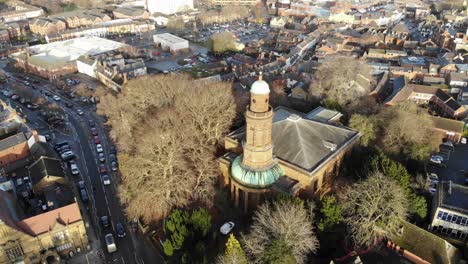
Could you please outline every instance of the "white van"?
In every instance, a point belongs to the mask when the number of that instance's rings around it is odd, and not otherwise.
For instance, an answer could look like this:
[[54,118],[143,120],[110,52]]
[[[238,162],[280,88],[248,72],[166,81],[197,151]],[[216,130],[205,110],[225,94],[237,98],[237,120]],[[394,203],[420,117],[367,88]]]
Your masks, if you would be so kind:
[[112,234],[108,234],[105,236],[106,246],[107,244],[107,249],[109,253],[112,253],[117,251],[117,247],[116,246],[115,241]]

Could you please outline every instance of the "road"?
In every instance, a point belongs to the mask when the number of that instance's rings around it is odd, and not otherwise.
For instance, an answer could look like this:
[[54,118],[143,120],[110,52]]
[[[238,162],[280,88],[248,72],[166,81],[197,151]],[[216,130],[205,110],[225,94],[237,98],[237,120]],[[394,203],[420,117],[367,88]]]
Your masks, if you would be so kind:
[[[53,134],[53,143],[62,140],[67,140],[78,157],[76,161],[80,169],[80,177],[76,179],[75,183],[84,179],[91,199],[87,207],[83,212],[87,211],[98,240],[101,244],[101,251],[104,255],[107,263],[164,263],[163,259],[145,237],[138,233],[131,232],[117,196],[116,190],[119,174],[112,172],[108,160],[111,144],[106,132],[103,127],[101,118],[91,111],[89,107],[84,107],[75,102],[63,97],[54,91],[52,84],[39,79],[40,80],[39,89],[34,91],[38,96],[47,91],[53,95],[59,95],[61,100],[55,102],[66,112],[68,133],[49,127],[36,111],[31,111],[12,100],[8,99],[1,95],[2,99],[8,100],[15,107],[21,107],[27,117],[28,125],[42,133]],[[111,177],[111,185],[106,186],[102,184],[99,168],[100,163],[97,157],[97,152],[89,124],[89,120],[94,120],[106,157],[107,174]],[[107,253],[104,236],[109,233],[113,233],[119,251],[111,254]],[[125,224],[127,237],[117,239],[115,227],[118,222]],[[105,228],[100,225],[100,217],[105,215],[109,216],[111,225]],[[80,117],[76,112],[75,108],[80,108],[86,113]],[[69,108],[65,106],[65,102],[71,103],[73,107]],[[2,87],[9,89],[8,83]],[[46,97],[50,101],[54,100],[50,97]]]

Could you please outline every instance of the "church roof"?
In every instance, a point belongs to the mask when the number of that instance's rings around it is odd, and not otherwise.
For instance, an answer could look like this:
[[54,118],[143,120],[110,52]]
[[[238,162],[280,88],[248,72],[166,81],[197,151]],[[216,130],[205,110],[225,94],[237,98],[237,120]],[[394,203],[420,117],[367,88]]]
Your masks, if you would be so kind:
[[[305,114],[286,108],[280,107],[275,109],[272,130],[273,153],[277,158],[309,172],[313,172],[317,168],[323,164],[328,159],[333,156],[350,143],[359,138],[359,133],[342,126],[335,125],[315,120],[308,119]],[[245,139],[245,126],[232,133],[228,136],[241,142]]]

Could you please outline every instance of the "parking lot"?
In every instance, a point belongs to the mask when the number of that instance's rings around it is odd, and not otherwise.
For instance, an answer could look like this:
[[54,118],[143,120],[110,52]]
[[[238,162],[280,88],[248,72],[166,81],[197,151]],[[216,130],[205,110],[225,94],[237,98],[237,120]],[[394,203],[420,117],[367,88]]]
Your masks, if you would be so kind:
[[[454,183],[461,184],[465,184],[465,172],[468,172],[468,144],[455,144],[454,151],[449,151],[441,149],[441,153],[445,160],[445,166],[436,166],[431,163],[428,167],[428,173],[435,172],[438,176],[440,181],[448,181],[450,180]],[[446,159],[448,156],[448,160]]]

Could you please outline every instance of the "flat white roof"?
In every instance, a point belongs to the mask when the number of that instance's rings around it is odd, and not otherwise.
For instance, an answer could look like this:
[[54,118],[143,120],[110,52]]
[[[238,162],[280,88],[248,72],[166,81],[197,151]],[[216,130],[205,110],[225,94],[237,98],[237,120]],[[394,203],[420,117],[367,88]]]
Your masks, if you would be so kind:
[[[28,48],[31,56],[31,62],[42,65],[47,64],[59,64],[56,66],[62,65],[77,60],[80,56],[87,55],[97,55],[109,51],[118,49],[126,45],[126,44],[98,37],[88,36],[89,37],[84,37],[50,43],[48,44],[38,45]],[[20,56],[26,52],[19,52],[12,55],[13,56]]]
[[153,36],[153,38],[156,42],[156,40],[162,41],[166,41],[165,42],[173,44],[183,42],[188,42],[188,41],[184,39],[177,36],[173,35],[169,33],[164,33],[162,34],[158,34]]

